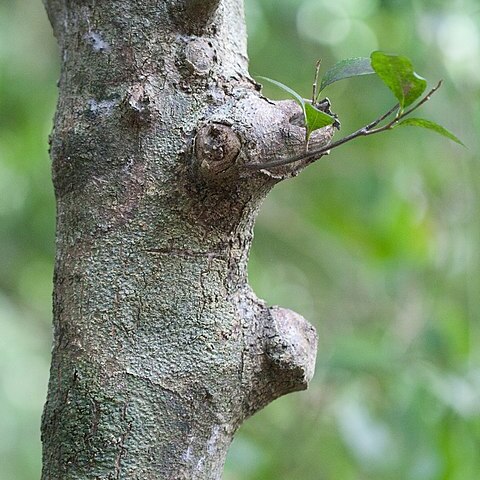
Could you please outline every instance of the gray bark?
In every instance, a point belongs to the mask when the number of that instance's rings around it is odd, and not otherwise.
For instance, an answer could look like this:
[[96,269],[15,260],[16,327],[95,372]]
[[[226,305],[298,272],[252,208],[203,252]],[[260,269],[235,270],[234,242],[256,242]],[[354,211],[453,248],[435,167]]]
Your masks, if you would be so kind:
[[[281,395],[305,388],[313,373],[316,347],[316,332],[300,315],[279,307],[269,307],[252,292],[247,283],[247,262],[255,216],[263,198],[277,182],[297,174],[310,160],[262,171],[247,167],[286,154],[298,154],[304,147],[305,128],[289,121],[300,113],[294,102],[272,102],[262,96],[247,70],[246,39],[242,0],[44,0],[60,47],[62,62],[59,98],[51,141],[52,168],[57,204],[57,248],[54,285],[54,340],[49,391],[42,421],[43,480],[90,479],[219,479],[228,447],[240,422]],[[333,131],[328,127],[313,137],[313,145],[328,143]]]

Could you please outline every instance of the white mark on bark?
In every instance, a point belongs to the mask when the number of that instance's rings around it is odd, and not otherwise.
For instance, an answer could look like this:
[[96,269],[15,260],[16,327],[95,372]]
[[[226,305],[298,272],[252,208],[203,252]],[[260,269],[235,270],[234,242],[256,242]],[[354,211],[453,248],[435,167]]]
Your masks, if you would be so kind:
[[[210,456],[215,454],[220,434],[220,426],[215,424],[212,428],[211,435],[207,442],[207,451]],[[190,464],[194,464],[195,460],[195,456],[192,445],[193,441],[193,438],[190,438],[189,444],[184,454],[182,455],[182,459]],[[205,467],[206,456],[202,455],[196,463],[195,468],[197,472],[202,472]]]
[[88,107],[91,112],[95,114],[102,115],[110,115],[113,111],[113,110],[118,104],[118,100],[103,100],[99,102],[91,98],[88,102]]
[[202,456],[197,463],[197,469],[200,473],[204,468],[205,462],[205,456]]
[[[195,456],[192,445],[194,439],[191,437],[186,452],[182,455],[182,459],[186,462],[193,465],[195,461]],[[195,466],[195,470],[199,472],[203,470],[205,462],[205,456],[202,456],[197,462]]]
[[190,444],[187,449],[187,450],[183,456],[183,459],[188,462],[192,462],[191,461],[193,458],[192,450],[192,446]]
[[216,425],[212,428],[212,434],[207,443],[207,450],[209,454],[211,454],[215,453],[216,449],[216,444],[218,440],[220,431],[220,426]]
[[91,31],[90,31],[85,34],[85,39],[91,44],[94,51],[99,52],[109,52],[110,50],[110,45],[104,40],[103,39],[99,33]]
[[194,462],[195,458],[192,445],[194,440],[193,436],[189,438],[189,443],[186,451],[182,456],[183,460],[191,464]]
[[129,173],[132,167],[134,162],[133,158],[130,158],[122,168],[122,172],[127,173]]

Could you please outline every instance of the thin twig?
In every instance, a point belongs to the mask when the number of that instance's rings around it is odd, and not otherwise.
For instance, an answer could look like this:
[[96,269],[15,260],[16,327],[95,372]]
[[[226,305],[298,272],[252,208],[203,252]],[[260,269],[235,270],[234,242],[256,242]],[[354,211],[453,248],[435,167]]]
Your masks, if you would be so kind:
[[319,73],[322,60],[320,58],[316,63],[315,73],[313,85],[312,90],[312,100],[311,105],[315,105],[316,100],[317,96],[317,88]]
[[[348,135],[337,141],[323,147],[286,158],[274,160],[260,164],[255,164],[245,165],[246,168],[257,170],[285,165],[303,160],[313,160],[333,149],[354,139],[361,136],[367,136],[385,131],[391,129],[402,119],[414,111],[429,100],[434,93],[441,87],[443,81],[439,81],[437,85],[428,92],[419,102],[409,109],[403,112],[399,110],[399,105],[397,104],[384,114],[372,122]],[[396,110],[398,110],[396,116],[388,123],[380,127],[374,128],[390,116]]]
[[440,80],[437,85],[433,88],[416,104],[409,109],[401,113],[399,112],[393,120],[387,124],[374,130],[370,130],[368,134],[373,134],[382,132],[392,128],[402,119],[407,116],[429,100],[430,100],[432,94],[436,92],[441,86],[443,82]]
[[398,103],[387,112],[376,120],[356,131],[335,142],[315,150],[310,150],[306,153],[304,152],[287,158],[275,160],[261,164],[256,164],[246,165],[247,168],[256,169],[260,169],[284,165],[324,154],[326,152],[358,137],[368,135],[369,129],[373,128],[390,115],[398,108]]

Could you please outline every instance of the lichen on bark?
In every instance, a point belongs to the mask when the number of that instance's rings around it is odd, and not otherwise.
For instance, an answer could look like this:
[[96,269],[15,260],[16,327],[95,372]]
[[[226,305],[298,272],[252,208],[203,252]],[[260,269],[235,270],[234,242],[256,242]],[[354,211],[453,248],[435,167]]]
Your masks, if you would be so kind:
[[[270,169],[256,170],[247,167],[286,154],[297,154],[304,149],[304,128],[292,120],[298,116],[298,107],[292,102],[273,102],[262,96],[255,81],[248,75],[243,5],[241,0],[172,0],[161,2],[150,0],[44,0],[60,47],[62,63],[58,106],[51,141],[52,168],[57,204],[57,247],[54,286],[54,340],[49,391],[42,422],[43,458],[42,479],[220,479],[227,448],[241,422],[280,395],[305,388],[313,373],[316,347],[316,332],[301,315],[279,307],[270,307],[258,299],[247,284],[247,264],[255,217],[263,199],[275,184],[300,172],[312,159]],[[313,135],[310,143],[327,144],[333,132],[329,127]]]

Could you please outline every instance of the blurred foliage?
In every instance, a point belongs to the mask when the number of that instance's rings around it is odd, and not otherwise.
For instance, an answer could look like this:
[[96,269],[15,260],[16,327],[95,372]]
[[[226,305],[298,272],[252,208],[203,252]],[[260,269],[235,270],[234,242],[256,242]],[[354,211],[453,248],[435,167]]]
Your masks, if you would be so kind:
[[[252,75],[263,75],[280,80],[309,98],[316,59],[321,57],[325,69],[344,57],[367,56],[375,49],[406,54],[431,85],[442,77],[446,84],[424,108],[421,116],[437,121],[460,136],[468,150],[421,129],[401,129],[342,146],[295,179],[278,186],[266,202],[258,220],[250,267],[250,280],[258,294],[270,302],[295,309],[316,325],[319,335],[318,370],[309,390],[280,399],[245,423],[232,445],[224,480],[477,480],[480,470],[480,264],[478,249],[480,242],[480,167],[478,163],[480,120],[480,9],[477,0],[260,0],[246,0]],[[0,480],[31,480],[39,478],[40,461],[39,423],[46,390],[50,346],[51,288],[55,215],[47,146],[56,99],[57,51],[40,1],[4,0],[0,1],[0,385]],[[325,90],[341,120],[343,135],[375,118],[390,106],[390,93],[373,76],[344,81]],[[277,99],[280,92],[266,85],[265,93]]]

